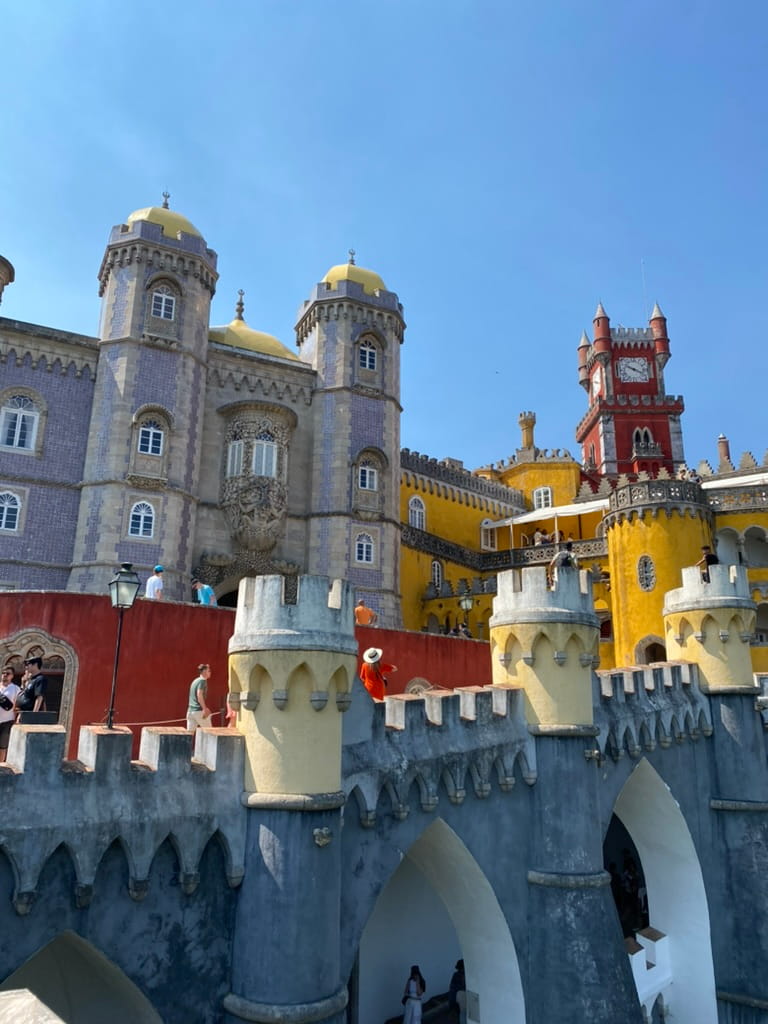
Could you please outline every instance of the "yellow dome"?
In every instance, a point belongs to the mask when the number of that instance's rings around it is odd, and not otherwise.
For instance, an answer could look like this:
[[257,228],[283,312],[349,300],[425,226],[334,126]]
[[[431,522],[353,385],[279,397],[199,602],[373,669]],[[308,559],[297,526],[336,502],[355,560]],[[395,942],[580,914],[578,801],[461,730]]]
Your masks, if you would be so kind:
[[160,225],[165,235],[176,239],[180,231],[195,236],[202,237],[200,233],[188,219],[176,212],[164,207],[148,207],[134,212],[126,219],[128,226],[140,221],[146,221]]
[[251,329],[244,320],[235,317],[228,326],[209,328],[209,340],[219,343],[236,347],[250,351],[297,361],[298,357],[287,348],[275,337],[267,333]]
[[373,295],[380,290],[386,291],[387,289],[381,277],[373,271],[365,269],[351,262],[332,267],[323,278],[323,282],[331,285],[335,289],[339,281],[346,280],[351,280],[361,285],[366,293]]

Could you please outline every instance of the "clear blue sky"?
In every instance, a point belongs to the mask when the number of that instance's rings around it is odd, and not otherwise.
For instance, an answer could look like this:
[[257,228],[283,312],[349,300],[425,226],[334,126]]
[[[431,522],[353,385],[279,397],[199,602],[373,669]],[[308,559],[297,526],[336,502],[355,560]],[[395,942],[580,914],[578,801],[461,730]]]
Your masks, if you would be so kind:
[[766,300],[767,61],[768,6],[761,2],[606,2],[443,0],[243,0],[135,2],[25,0],[0,12],[4,98],[0,117],[0,251],[16,266],[17,280],[4,294],[2,316],[95,334],[98,314],[96,275],[109,229],[135,209],[160,202],[163,189],[219,253],[220,279],[213,312],[214,324],[231,320],[238,287],[246,289],[246,319],[292,346],[295,313],[313,285],[354,246],[360,264],[378,271],[404,304],[408,328],[402,352],[403,445],[439,458],[452,455],[473,467],[508,456],[519,445],[518,411],[536,410],[538,445],[576,449],[572,434],[588,400],[576,381],[576,345],[600,298],[615,325],[641,326],[656,299],[668,317],[672,351],[666,390],[686,397],[684,428],[688,462],[715,458],[717,433],[727,433],[734,456],[749,448],[760,462],[768,444],[765,416],[768,316]]

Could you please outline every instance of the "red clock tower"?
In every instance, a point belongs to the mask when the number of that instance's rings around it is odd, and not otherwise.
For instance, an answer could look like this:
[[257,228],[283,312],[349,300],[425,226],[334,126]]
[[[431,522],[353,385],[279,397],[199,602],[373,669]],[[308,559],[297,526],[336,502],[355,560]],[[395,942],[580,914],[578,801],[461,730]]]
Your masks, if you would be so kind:
[[666,319],[656,303],[647,328],[611,328],[608,316],[600,302],[595,313],[592,343],[583,333],[578,350],[579,382],[589,395],[589,408],[577,427],[576,438],[582,448],[584,466],[602,475],[635,474],[646,470],[653,478],[663,466],[672,476],[684,461],[681,418],[684,408],[683,397],[665,395],[663,371],[670,355]]

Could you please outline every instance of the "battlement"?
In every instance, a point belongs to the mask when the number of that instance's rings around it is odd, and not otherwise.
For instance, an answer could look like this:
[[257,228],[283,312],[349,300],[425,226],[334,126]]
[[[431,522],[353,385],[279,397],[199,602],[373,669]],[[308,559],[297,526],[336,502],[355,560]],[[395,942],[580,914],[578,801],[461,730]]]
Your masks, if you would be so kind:
[[716,564],[708,567],[709,582],[705,582],[700,568],[695,566],[682,568],[682,587],[668,592],[665,596],[663,614],[667,615],[686,610],[708,609],[720,607],[753,609],[746,567],[738,565],[724,565]]
[[576,622],[597,628],[598,620],[594,610],[592,592],[592,579],[590,571],[562,568],[554,571],[551,587],[547,568],[542,566],[520,569],[513,569],[499,574],[497,595],[494,601],[494,610],[490,622],[490,628],[512,622]]
[[617,326],[610,329],[611,340],[615,342],[637,348],[652,345],[654,341],[654,336],[652,328],[648,327],[629,327]]
[[[91,892],[101,857],[116,838],[126,850],[133,892],[142,893],[154,856],[161,844],[171,835],[178,853],[182,876],[192,892],[199,862],[209,840],[217,834],[226,849],[229,884],[238,884],[244,872],[245,822],[240,800],[243,786],[243,737],[229,729],[202,729],[193,734],[183,729],[146,728],[142,731],[139,760],[131,761],[132,731],[123,727],[86,726],[81,729],[77,761],[64,761],[66,730],[60,726],[16,725],[11,732],[7,761],[0,769],[0,788],[4,810],[0,824],[0,845],[12,862],[17,883],[15,901],[20,914],[32,904],[39,875],[51,854],[62,844],[71,851],[79,888]],[[35,807],[35,827],[30,825],[29,808]]]
[[357,655],[357,643],[354,633],[354,591],[350,582],[339,580],[329,581],[327,577],[306,575],[293,579],[277,575],[261,575],[240,580],[234,631],[229,643],[229,654],[265,650],[324,650]]
[[521,509],[526,509],[525,500],[521,492],[498,482],[481,477],[465,469],[454,466],[447,460],[441,460],[404,448],[400,454],[401,469],[413,472],[425,477],[445,483]]
[[414,798],[425,811],[434,811],[442,797],[457,805],[463,802],[470,787],[479,800],[489,796],[495,782],[504,793],[514,788],[516,772],[530,786],[537,778],[535,739],[529,732],[524,715],[522,690],[515,687],[487,686],[418,695],[388,696],[382,704],[369,701],[356,682],[353,705],[344,722],[343,785],[347,795],[355,795],[363,826],[370,827],[375,823],[378,803],[382,798],[398,820],[407,818]]
[[658,746],[665,748],[688,739],[695,742],[701,736],[710,736],[713,730],[710,705],[700,688],[696,666],[686,662],[667,662],[646,666],[629,667],[596,672],[594,685],[595,723],[599,727],[598,746],[602,753],[617,760],[626,754],[638,759],[644,751],[652,751]]

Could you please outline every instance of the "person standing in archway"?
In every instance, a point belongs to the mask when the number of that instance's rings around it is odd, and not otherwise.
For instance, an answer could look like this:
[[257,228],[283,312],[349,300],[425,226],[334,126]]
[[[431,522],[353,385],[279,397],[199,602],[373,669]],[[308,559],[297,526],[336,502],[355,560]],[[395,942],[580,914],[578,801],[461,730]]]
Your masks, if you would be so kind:
[[425,980],[417,964],[411,967],[409,978],[406,983],[402,1001],[405,1009],[403,1024],[420,1024],[422,1017],[422,1000],[426,987]]

